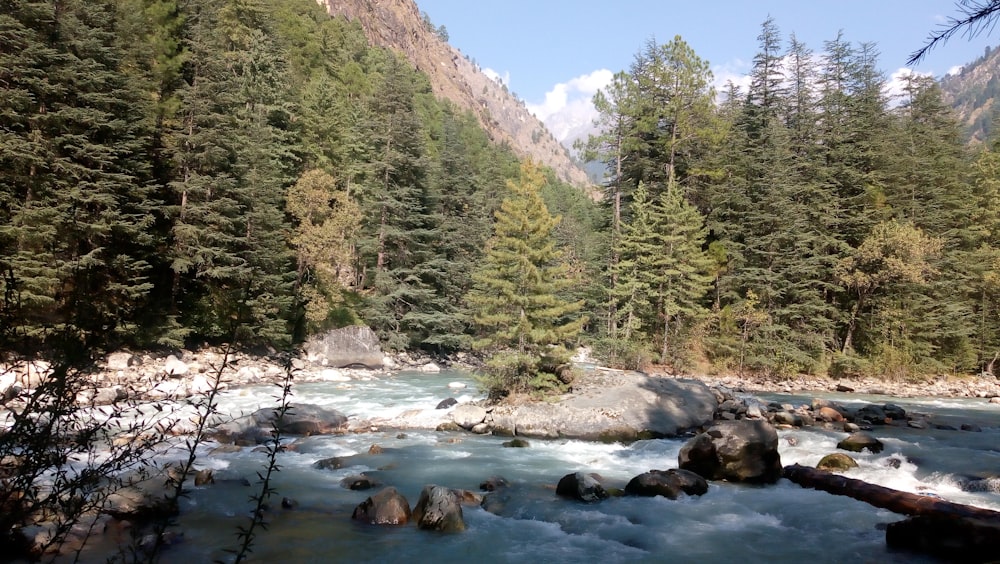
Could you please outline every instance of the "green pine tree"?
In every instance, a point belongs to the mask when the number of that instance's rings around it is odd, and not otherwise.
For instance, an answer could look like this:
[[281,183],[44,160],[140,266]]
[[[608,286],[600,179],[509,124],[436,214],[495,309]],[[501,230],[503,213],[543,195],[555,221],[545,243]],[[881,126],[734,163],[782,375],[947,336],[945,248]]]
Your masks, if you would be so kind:
[[535,164],[528,162],[522,165],[519,180],[508,182],[509,194],[497,212],[494,234],[488,243],[484,264],[474,274],[475,286],[468,298],[480,336],[474,345],[488,355],[486,364],[487,386],[492,395],[543,389],[557,384],[557,374],[568,359],[567,347],[573,343],[588,318],[578,314],[583,302],[567,302],[557,296],[567,284],[566,267],[552,234],[561,218],[551,216],[539,193],[545,178]]
[[261,28],[261,5],[237,2],[218,4],[193,2],[188,13],[190,61],[190,80],[179,94],[183,104],[173,136],[175,140],[172,223],[173,310],[184,319],[183,328],[207,338],[230,337],[237,328],[242,343],[286,343],[291,337],[290,324],[294,309],[295,264],[288,240],[290,230],[283,212],[285,191],[294,177],[293,138],[288,134],[290,115],[284,104],[286,80],[283,58],[272,37]]
[[97,344],[142,338],[137,335],[152,285],[148,274],[157,240],[152,210],[158,205],[148,187],[147,144],[150,112],[139,83],[123,71],[124,53],[115,32],[119,17],[113,1],[53,3],[41,2],[4,2],[0,17],[0,158],[0,293],[4,298],[3,315],[36,344],[56,331]]
[[669,185],[652,207],[650,219],[654,226],[655,252],[647,259],[650,265],[645,275],[649,278],[650,298],[659,325],[660,341],[660,356],[663,361],[673,361],[676,366],[682,357],[673,342],[678,335],[683,335],[684,323],[689,328],[702,314],[701,302],[711,287],[714,262],[704,249],[707,233],[703,216],[681,194],[677,186]]

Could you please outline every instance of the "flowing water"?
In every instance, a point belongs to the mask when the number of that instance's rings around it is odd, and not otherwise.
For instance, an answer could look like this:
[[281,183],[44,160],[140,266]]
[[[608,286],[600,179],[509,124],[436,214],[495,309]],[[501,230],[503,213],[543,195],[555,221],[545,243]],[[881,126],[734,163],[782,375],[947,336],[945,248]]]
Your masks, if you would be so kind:
[[[590,505],[557,498],[553,487],[563,475],[576,471],[599,472],[607,486],[622,488],[630,478],[647,470],[675,468],[684,439],[646,440],[627,445],[590,443],[572,440],[529,440],[530,448],[503,448],[506,438],[430,431],[391,431],[340,436],[317,436],[301,440],[296,451],[280,454],[281,471],[274,478],[277,500],[287,496],[299,502],[297,509],[269,511],[268,526],[254,544],[253,561],[292,562],[766,562],[930,562],[912,554],[892,552],[885,547],[883,526],[903,517],[848,498],[802,488],[785,480],[766,488],[712,482],[707,495],[679,499],[618,497]],[[960,482],[968,476],[1000,475],[1000,406],[980,400],[900,399],[831,395],[824,396],[846,403],[894,402],[909,410],[931,415],[936,423],[979,425],[981,432],[876,428],[875,433],[887,446],[881,454],[853,454],[861,466],[847,475],[908,492],[932,493],[949,500],[1000,510],[1000,493],[961,491]],[[246,525],[252,488],[243,484],[255,481],[265,455],[248,450],[202,457],[204,464],[215,469],[217,484],[196,488],[182,506],[183,540],[165,552],[163,562],[205,562],[226,557],[225,549],[235,546],[237,526]],[[430,483],[475,491],[484,479],[498,474],[512,483],[496,515],[475,506],[463,508],[467,531],[455,534],[430,533],[413,527],[373,527],[351,521],[352,510],[374,491],[352,491],[339,485],[343,478],[363,472],[397,489],[414,505],[423,486]],[[405,373],[365,381],[297,385],[292,402],[325,405],[357,418],[388,417],[416,408],[431,414],[439,400],[456,394],[460,402],[476,398],[474,385],[467,373],[446,372],[436,375]],[[815,465],[823,455],[833,452],[844,433],[809,428],[779,431],[782,463]],[[274,387],[226,392],[220,404],[226,410],[247,412],[273,404]],[[313,462],[333,456],[349,458],[353,465],[337,470],[315,469]],[[807,404],[812,396],[766,396],[764,400]],[[448,382],[467,382],[465,390],[449,390]],[[381,455],[366,454],[373,443],[386,449]]]

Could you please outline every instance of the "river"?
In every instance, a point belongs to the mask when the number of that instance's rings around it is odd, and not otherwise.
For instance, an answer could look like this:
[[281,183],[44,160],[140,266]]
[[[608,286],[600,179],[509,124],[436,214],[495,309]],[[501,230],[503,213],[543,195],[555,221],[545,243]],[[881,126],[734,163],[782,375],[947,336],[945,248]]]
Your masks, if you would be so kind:
[[[629,445],[529,439],[529,448],[503,448],[506,438],[447,432],[396,430],[339,436],[317,436],[300,440],[295,451],[279,454],[281,469],[274,477],[275,508],[284,496],[298,501],[296,509],[269,511],[268,528],[255,539],[252,562],[604,562],[923,562],[931,560],[886,549],[883,527],[903,517],[848,498],[800,488],[786,480],[765,488],[712,482],[706,495],[682,499],[615,497],[592,505],[556,498],[554,488],[561,476],[575,471],[598,472],[608,486],[622,488],[630,478],[647,470],[675,468],[684,439],[644,440]],[[881,454],[853,454],[861,466],[847,475],[904,491],[935,494],[952,501],[1000,510],[1000,493],[962,491],[958,484],[964,475],[1000,474],[1000,406],[983,400],[909,399],[822,394],[847,404],[892,402],[957,427],[964,423],[978,425],[982,432],[877,427],[874,432],[887,446]],[[225,550],[235,545],[237,528],[247,522],[251,489],[243,484],[254,481],[265,456],[248,448],[236,453],[208,455],[208,444],[199,462],[216,470],[216,484],[195,488],[182,503],[182,541],[166,550],[162,561],[194,563],[226,558]],[[374,491],[352,491],[339,485],[343,478],[363,472],[397,489],[414,505],[424,484],[435,484],[477,491],[482,480],[498,474],[513,484],[498,515],[475,506],[463,508],[468,530],[455,534],[436,534],[413,527],[375,527],[353,522],[350,513]],[[432,410],[441,399],[452,396],[464,402],[478,397],[469,373],[447,371],[437,374],[403,373],[347,383],[310,383],[295,386],[292,402],[331,406],[354,418],[389,417],[412,409]],[[810,428],[779,431],[782,464],[815,465],[846,434]],[[245,413],[273,403],[274,386],[226,391],[220,399],[221,410]],[[317,459],[348,456],[353,465],[332,471],[313,467]],[[772,395],[762,399],[798,404],[814,397]],[[383,447],[384,454],[367,455],[373,443]],[[469,385],[463,390],[448,389],[451,381]]]

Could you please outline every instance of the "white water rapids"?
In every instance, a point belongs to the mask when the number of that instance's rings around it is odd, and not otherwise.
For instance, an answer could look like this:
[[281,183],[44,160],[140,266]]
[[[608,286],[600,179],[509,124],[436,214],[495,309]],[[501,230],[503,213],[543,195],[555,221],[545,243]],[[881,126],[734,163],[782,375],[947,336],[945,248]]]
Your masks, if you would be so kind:
[[[257,537],[251,562],[551,562],[810,562],[931,562],[916,555],[888,551],[883,526],[903,517],[848,498],[802,488],[784,479],[774,486],[757,487],[715,482],[704,496],[679,499],[616,497],[591,505],[557,498],[553,489],[563,474],[579,471],[600,473],[607,486],[621,488],[633,477],[647,470],[677,468],[677,455],[685,439],[647,440],[628,445],[529,439],[530,448],[503,448],[506,438],[459,433],[389,430],[370,433],[302,438],[295,452],[280,453],[281,470],[272,481],[277,493],[268,516],[268,528]],[[962,491],[960,482],[970,476],[1000,475],[1000,406],[980,400],[904,400],[828,394],[824,397],[851,404],[894,402],[908,410],[930,414],[938,423],[979,425],[981,432],[876,427],[873,431],[887,446],[881,454],[852,453],[861,466],[846,475],[904,491],[934,494],[952,501],[1000,510],[1000,493]],[[197,488],[182,502],[181,541],[164,552],[162,561],[193,563],[226,558],[225,550],[236,545],[236,528],[247,523],[252,487],[265,456],[248,448],[236,453],[208,455],[208,444],[198,463],[215,470],[217,484]],[[455,534],[434,534],[413,527],[371,527],[351,521],[352,510],[376,490],[352,491],[339,485],[343,478],[363,472],[397,489],[414,505],[423,486],[430,483],[475,491],[484,479],[499,474],[513,484],[498,515],[475,506],[463,508],[468,530]],[[291,401],[333,407],[353,418],[390,417],[412,409],[432,410],[440,400],[452,396],[464,402],[477,397],[474,384],[467,373],[447,371],[436,375],[405,373],[358,382],[297,384]],[[812,428],[779,431],[782,464],[814,465],[847,434]],[[273,405],[274,386],[227,391],[219,402],[223,411],[246,412]],[[334,456],[348,458],[352,465],[334,471],[314,468],[315,461]],[[812,396],[768,396],[764,400],[807,404]],[[279,509],[282,496],[298,501],[297,509]],[[467,382],[465,390],[448,389],[448,382]],[[384,454],[367,455],[372,444],[383,446]]]

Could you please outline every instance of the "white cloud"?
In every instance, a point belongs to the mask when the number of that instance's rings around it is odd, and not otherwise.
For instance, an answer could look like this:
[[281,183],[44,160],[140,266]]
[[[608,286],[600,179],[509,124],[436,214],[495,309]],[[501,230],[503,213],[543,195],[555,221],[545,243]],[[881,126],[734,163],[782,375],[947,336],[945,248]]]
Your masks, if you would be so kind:
[[527,104],[528,109],[537,117],[544,121],[550,117],[563,111],[574,102],[582,99],[589,102],[599,89],[609,84],[613,76],[612,72],[606,69],[600,69],[588,74],[574,78],[567,82],[556,84],[550,91],[545,94],[545,100],[540,104]]
[[598,90],[608,85],[613,77],[613,72],[606,69],[599,69],[588,74],[579,76],[564,83],[557,84],[546,94],[543,102],[539,104],[527,103],[528,110],[543,122],[556,139],[570,149],[576,139],[584,138],[593,131],[592,121],[598,116],[592,104],[592,99]]
[[511,72],[507,71],[502,75],[496,71],[490,68],[482,68],[481,72],[489,78],[499,84],[510,86],[510,73]]
[[951,67],[946,73],[946,75],[957,75],[963,70],[964,66],[962,65],[958,65]]
[[717,93],[717,100],[721,101],[722,96],[725,94],[727,82],[731,82],[740,88],[742,92],[746,92],[750,85],[751,80],[749,74],[752,65],[749,63],[740,59],[735,60],[722,64],[712,66],[713,80],[713,85]]
[[901,67],[891,74],[884,91],[889,98],[890,105],[895,107],[903,101],[906,78],[910,76],[933,76],[933,74],[928,72],[919,72],[907,67]]

